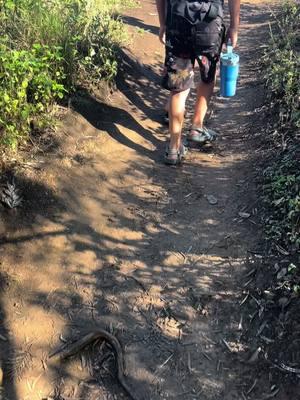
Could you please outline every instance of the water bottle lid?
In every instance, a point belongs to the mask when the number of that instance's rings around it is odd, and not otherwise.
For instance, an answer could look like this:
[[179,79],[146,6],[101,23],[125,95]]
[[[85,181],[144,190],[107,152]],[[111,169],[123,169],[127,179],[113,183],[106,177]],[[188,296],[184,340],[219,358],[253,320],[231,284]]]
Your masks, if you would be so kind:
[[232,51],[232,46],[231,48],[231,52],[229,51],[228,50],[228,45],[227,48],[227,52],[225,53],[221,53],[221,63],[224,65],[237,65],[239,62],[239,55],[233,52]]

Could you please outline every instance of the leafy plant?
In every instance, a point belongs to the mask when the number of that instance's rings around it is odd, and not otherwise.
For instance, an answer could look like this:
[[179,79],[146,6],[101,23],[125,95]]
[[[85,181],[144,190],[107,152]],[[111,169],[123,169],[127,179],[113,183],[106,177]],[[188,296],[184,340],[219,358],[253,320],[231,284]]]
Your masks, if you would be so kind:
[[20,142],[26,138],[30,130],[30,124],[33,119],[37,117],[43,117],[55,100],[64,96],[64,86],[58,82],[64,78],[63,70],[59,64],[61,59],[59,47],[51,51],[47,46],[34,45],[31,50],[11,50],[4,44],[0,44],[0,125],[1,137],[0,142],[5,145],[15,149]]
[[86,29],[85,35],[80,44],[81,48],[80,69],[94,81],[103,79],[110,82],[115,78],[118,68],[117,50],[126,41],[128,36],[124,30],[123,24],[119,18],[113,18],[108,14],[102,14],[94,17]]
[[266,226],[266,233],[271,240],[282,241],[287,245],[294,244],[296,248],[300,248],[300,178],[299,163],[296,149],[293,152],[289,153],[275,164],[265,170],[264,175],[265,180],[264,189],[265,200],[268,210],[268,215],[265,220]]
[[66,88],[71,89],[76,85],[79,71],[87,70],[86,76],[90,76],[91,71],[95,72],[92,78],[103,79],[111,82],[116,75],[118,63],[115,50],[127,40],[126,30],[118,14],[124,7],[132,6],[135,2],[131,0],[49,0],[45,1],[39,0],[22,0],[16,1],[2,0],[3,6],[0,12],[0,18],[2,22],[2,34],[7,36],[10,43],[14,48],[23,49],[31,49],[33,44],[38,43],[43,46],[54,47],[60,47],[66,82],[65,83]]
[[118,14],[123,8],[135,4],[132,0],[0,0],[0,144],[15,149],[27,138],[30,131],[30,126],[33,120],[42,126],[53,104],[65,95],[75,89],[77,84],[88,81],[94,83],[104,80],[109,83],[113,81],[117,73],[118,65],[117,50],[127,39],[126,32],[123,24]]
[[21,205],[23,199],[22,198],[19,193],[18,187],[17,189],[14,179],[11,183],[9,182],[6,183],[6,187],[5,185],[0,192],[0,198],[3,203],[11,209],[16,208]]
[[[300,249],[300,172],[299,168],[300,156],[299,132],[300,124],[300,59],[299,55],[300,45],[300,4],[293,1],[287,1],[280,9],[278,15],[274,16],[275,22],[270,29],[270,41],[262,64],[264,68],[268,102],[273,113],[272,120],[275,134],[270,136],[270,140],[275,146],[278,154],[274,154],[276,161],[269,165],[264,172],[264,197],[267,214],[265,222],[267,237],[272,240],[298,250]],[[277,137],[282,138],[278,146]]]
[[270,34],[271,40],[269,45],[266,50],[264,58],[265,79],[270,101],[272,102],[278,113],[280,123],[290,125],[296,128],[300,128],[300,110],[299,106],[300,94],[300,59],[299,55],[300,45],[300,33],[299,29],[300,23],[300,4],[293,1],[287,1],[282,7],[279,13],[275,17],[275,27],[270,24]]

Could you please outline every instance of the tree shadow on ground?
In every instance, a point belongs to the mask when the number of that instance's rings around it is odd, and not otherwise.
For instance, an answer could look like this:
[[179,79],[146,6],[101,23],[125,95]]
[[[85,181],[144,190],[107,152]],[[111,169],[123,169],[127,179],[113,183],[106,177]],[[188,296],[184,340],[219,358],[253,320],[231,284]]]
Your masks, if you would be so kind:
[[119,91],[123,93],[128,100],[140,111],[145,115],[141,116],[141,120],[149,118],[153,121],[160,122],[162,113],[167,97],[166,91],[161,90],[160,85],[162,78],[162,72],[159,75],[156,70],[162,71],[163,63],[158,63],[149,65],[145,65],[128,52],[122,51],[121,57],[122,61],[117,78],[117,87]]
[[92,125],[96,128],[105,130],[111,137],[123,145],[154,160],[157,160],[156,152],[148,149],[133,141],[122,133],[118,127],[118,126],[122,126],[133,131],[138,133],[142,137],[153,145],[155,149],[162,143],[157,139],[149,129],[146,129],[127,111],[114,106],[99,102],[89,94],[85,92],[84,96],[74,97],[72,101],[72,105],[75,111],[79,113]]
[[0,392],[0,398],[6,399],[17,400],[17,395],[13,377],[12,375],[12,379],[7,379],[7,376],[11,376],[12,372],[14,370],[15,350],[15,346],[13,338],[10,334],[7,322],[7,317],[6,308],[3,303],[3,298],[5,298],[5,293],[8,288],[11,284],[11,280],[8,274],[7,275],[4,271],[0,271],[0,289],[1,293],[0,304],[0,319],[1,325],[0,332],[1,336],[0,345],[0,370],[1,375]]
[[[164,391],[161,379],[169,379],[169,368],[177,368],[179,383],[192,382],[199,392],[202,386],[206,388],[208,399],[215,393],[213,380],[207,375],[199,387],[198,377],[205,361],[201,352],[194,351],[188,356],[185,345],[185,337],[206,347],[207,339],[197,337],[201,325],[201,333],[209,335],[205,312],[215,314],[221,301],[223,311],[227,302],[229,310],[238,295],[232,292],[230,297],[226,290],[233,290],[230,276],[222,277],[222,271],[231,268],[230,264],[240,263],[243,256],[239,244],[229,243],[232,232],[221,223],[222,213],[218,216],[212,208],[208,208],[203,192],[202,183],[207,181],[212,169],[209,165],[189,163],[181,169],[171,169],[165,172],[153,169],[152,165],[141,165],[137,162],[131,161],[123,173],[137,179],[144,175],[145,187],[138,193],[131,188],[121,188],[103,182],[116,205],[113,213],[107,207],[107,200],[103,197],[100,189],[88,195],[111,220],[111,229],[121,233],[116,235],[96,229],[85,208],[81,198],[72,198],[72,205],[67,214],[43,213],[43,206],[28,216],[26,236],[17,231],[9,238],[2,238],[2,244],[19,244],[18,252],[26,252],[27,243],[40,242],[45,251],[40,253],[40,246],[30,248],[29,258],[47,274],[45,266],[50,265],[57,250],[52,246],[51,241],[60,236],[67,241],[63,253],[61,277],[63,282],[60,289],[53,294],[36,289],[30,292],[24,284],[24,291],[29,292],[28,303],[34,308],[41,308],[51,315],[60,315],[67,323],[62,334],[65,338],[74,337],[92,325],[100,323],[105,327],[114,327],[126,351],[130,385],[144,399],[154,399]],[[50,365],[49,369],[59,382],[74,377],[69,370],[68,364]],[[214,175],[220,190],[226,192],[228,173],[226,168],[214,168]],[[67,189],[58,204],[68,204],[68,191],[73,191],[69,178],[62,176],[60,185]],[[52,231],[35,225],[40,219],[49,220],[57,227]],[[80,261],[81,254],[93,254],[94,264],[86,269],[85,260]],[[235,315],[219,323],[225,333]],[[84,185],[94,180],[95,171],[86,172]],[[183,389],[175,385],[173,389],[168,388],[171,397]],[[208,358],[215,359],[214,349],[208,349],[204,352]],[[190,318],[197,320],[198,327],[192,334]],[[18,254],[16,253],[10,257],[12,262],[18,262]],[[213,241],[210,233],[212,224],[216,230]],[[87,388],[81,388],[81,397],[87,394]],[[242,234],[243,227],[239,233],[235,225],[234,235]],[[189,372],[189,363],[193,364],[193,372]],[[111,388],[112,381],[108,381],[107,391]],[[209,260],[212,256],[216,260],[212,265]],[[197,215],[192,211],[197,205]],[[227,246],[233,247],[228,254]],[[170,363],[164,364],[171,355]],[[166,327],[170,322],[170,333]],[[135,233],[139,238],[130,237]],[[155,293],[154,287],[161,289]],[[220,207],[223,200],[220,195]]]
[[151,32],[153,34],[158,35],[159,31],[159,28],[156,26],[151,25],[147,24],[143,21],[137,18],[130,16],[125,16],[121,19],[128,25],[133,26],[133,27],[142,29],[142,30]]

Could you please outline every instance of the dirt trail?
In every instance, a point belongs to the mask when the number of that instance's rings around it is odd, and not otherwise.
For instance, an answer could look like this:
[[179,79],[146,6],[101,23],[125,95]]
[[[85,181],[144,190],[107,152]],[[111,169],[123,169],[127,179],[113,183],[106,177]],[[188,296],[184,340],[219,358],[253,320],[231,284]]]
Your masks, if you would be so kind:
[[[239,304],[245,290],[248,250],[257,249],[260,234],[255,215],[245,219],[238,212],[255,212],[255,194],[251,164],[253,145],[248,135],[249,127],[255,123],[255,109],[262,101],[254,62],[257,46],[265,37],[268,15],[265,7],[254,1],[244,3],[242,9],[242,25],[239,49],[242,61],[238,95],[229,101],[216,97],[209,125],[221,132],[218,144],[208,152],[191,152],[182,168],[168,168],[160,162],[167,133],[160,123],[160,110],[166,99],[158,84],[163,51],[157,40],[157,17],[153,1],[146,1],[142,9],[133,11],[127,18],[128,24],[136,31],[133,44],[124,56],[125,67],[120,75],[118,91],[112,95],[110,104],[106,105],[85,93],[77,94],[57,134],[59,139],[44,154],[40,154],[33,164],[24,166],[22,186],[25,198],[23,208],[13,214],[2,209],[1,246],[1,292],[0,305],[1,319],[0,334],[1,358],[4,374],[4,397],[11,400],[52,398],[59,399],[114,399],[126,397],[117,381],[107,370],[95,366],[106,353],[104,347],[86,354],[81,359],[62,364],[48,360],[48,353],[68,340],[98,324],[109,329],[119,337],[125,351],[128,382],[139,399],[165,399],[240,400],[253,383],[253,367],[243,363],[253,349],[243,347],[239,326],[242,309]],[[258,400],[270,392],[270,383],[262,376],[247,398]],[[144,76],[139,74],[141,64],[149,65]],[[209,204],[209,195],[216,196],[217,204]],[[276,399],[286,399],[280,392]]]

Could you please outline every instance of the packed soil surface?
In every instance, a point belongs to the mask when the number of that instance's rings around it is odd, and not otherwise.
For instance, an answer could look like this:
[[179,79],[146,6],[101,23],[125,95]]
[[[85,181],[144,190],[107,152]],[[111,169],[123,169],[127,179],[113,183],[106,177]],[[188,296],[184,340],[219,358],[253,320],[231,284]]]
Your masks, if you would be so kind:
[[[166,167],[162,161],[168,131],[161,121],[168,94],[160,88],[163,49],[157,38],[158,20],[154,1],[146,0],[140,9],[130,10],[125,18],[133,40],[122,54],[123,62],[116,90],[104,100],[82,89],[71,99],[70,106],[62,112],[61,122],[55,131],[33,140],[35,148],[34,155],[17,164],[15,182],[23,198],[22,206],[14,210],[1,207],[0,288],[0,359],[3,374],[2,398],[11,400],[70,399],[132,399],[121,386],[116,374],[115,357],[108,343],[97,341],[69,360],[61,361],[49,354],[99,327],[119,338],[125,357],[125,378],[135,400],[175,399],[228,400],[299,399],[299,379],[292,384],[263,354],[265,349],[258,347],[256,333],[249,334],[249,326],[259,315],[250,313],[258,300],[249,294],[254,267],[260,263],[263,239],[257,210],[259,201],[255,186],[255,155],[259,145],[251,133],[264,130],[264,121],[258,120],[256,111],[263,103],[263,90],[257,65],[258,50],[266,40],[270,15],[266,2],[250,1],[242,3],[239,48],[241,67],[237,95],[230,99],[219,98],[217,86],[207,124],[220,133],[218,141],[210,147],[191,150],[182,167]],[[193,92],[188,100],[186,130],[191,116],[194,97]]]

